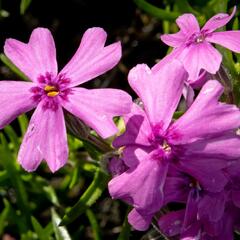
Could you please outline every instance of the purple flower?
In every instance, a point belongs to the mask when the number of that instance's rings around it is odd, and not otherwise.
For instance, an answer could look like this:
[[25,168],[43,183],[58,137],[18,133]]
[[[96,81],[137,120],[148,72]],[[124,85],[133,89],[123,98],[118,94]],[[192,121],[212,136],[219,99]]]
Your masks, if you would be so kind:
[[175,164],[189,174],[199,181],[206,191],[214,192],[218,192],[222,191],[227,182],[224,173],[220,170],[226,167],[228,159],[236,159],[240,157],[240,151],[237,150],[240,143],[240,139],[236,132],[236,130],[240,124],[240,111],[236,106],[220,103],[218,100],[224,90],[220,83],[214,80],[210,80],[204,85],[195,101],[183,116],[174,122],[172,119],[173,115],[179,103],[183,89],[186,77],[186,73],[181,64],[177,61],[172,61],[171,63],[163,65],[159,71],[153,72],[145,64],[138,65],[129,72],[129,82],[131,86],[143,102],[143,109],[134,104],[131,113],[125,117],[126,126],[126,130],[124,134],[117,138],[114,142],[115,147],[125,147],[123,151],[123,159],[129,169],[120,175],[112,179],[109,184],[109,191],[112,197],[121,199],[132,205],[138,213],[143,217],[147,217],[157,212],[161,208],[164,203],[164,197],[163,190],[168,172],[169,164]]
[[36,107],[30,122],[27,132],[24,137],[18,156],[19,163],[28,171],[34,171],[44,158],[53,173],[66,163],[68,156],[68,151],[66,130],[64,119],[63,108],[82,120],[104,138],[108,137],[116,133],[117,129],[112,119],[115,116],[121,115],[129,112],[131,104],[131,97],[121,90],[109,89],[101,89],[89,90],[82,88],[76,88],[75,86],[88,81],[104,73],[115,66],[118,62],[121,56],[121,46],[119,42],[104,47],[107,35],[103,29],[99,28],[90,28],[84,34],[80,45],[76,53],[66,66],[58,73],[54,40],[49,30],[42,28],[37,28],[32,33],[29,42],[26,44],[13,39],[7,39],[4,47],[4,51],[7,56],[32,82],[0,81],[0,128],[2,128],[13,120],[19,115]]
[[[164,215],[160,218],[158,222],[160,229],[166,236],[171,237],[177,237],[177,239],[188,240],[196,239],[211,240],[234,240],[234,232],[235,230],[239,231],[240,227],[239,225],[240,217],[240,209],[235,206],[230,202],[223,204],[221,204],[222,197],[218,198],[217,195],[215,199],[208,198],[209,202],[205,202],[206,210],[205,208],[199,209],[197,207],[196,201],[187,202],[190,206],[187,205],[186,209],[175,211],[170,212]],[[217,215],[222,217],[211,222],[210,220],[199,215],[202,209],[204,212],[208,211],[211,215],[213,211]],[[225,208],[219,208],[219,203]],[[218,209],[221,214],[217,213]]]
[[180,29],[180,31],[174,34],[165,34],[161,36],[161,40],[166,44],[174,48],[174,50],[162,61],[154,67],[154,71],[157,71],[162,64],[170,59],[177,59],[181,61],[189,75],[188,83],[193,84],[198,78],[201,70],[205,70],[211,74],[215,74],[218,70],[220,66],[222,60],[222,56],[210,43],[218,44],[235,52],[240,53],[240,31],[235,31],[213,32],[217,29],[222,27],[228,23],[232,18],[235,13],[236,9],[235,7],[230,17],[228,14],[220,13],[214,16],[206,22],[202,29],[200,29],[199,25],[194,15],[190,14],[184,14],[177,18],[176,22]]
[[[191,237],[193,239],[206,234],[212,236],[216,236],[220,234],[221,230],[219,226],[224,215],[225,207],[227,200],[227,194],[224,190],[217,192],[210,191],[205,189],[204,183],[181,169],[172,166],[168,173],[168,177],[166,179],[166,183],[164,187],[165,200],[165,204],[173,202],[174,203],[186,203],[186,208],[177,212],[171,212],[160,218],[159,223],[160,228],[166,235],[171,236],[178,235]],[[214,175],[224,170],[216,168],[212,173]],[[185,239],[183,237],[179,239]],[[226,181],[226,179],[222,178]]]
[[108,165],[108,170],[110,174],[114,177],[115,176],[117,176],[121,174],[127,170],[128,168],[125,164],[123,160],[122,159],[115,156],[111,158]]

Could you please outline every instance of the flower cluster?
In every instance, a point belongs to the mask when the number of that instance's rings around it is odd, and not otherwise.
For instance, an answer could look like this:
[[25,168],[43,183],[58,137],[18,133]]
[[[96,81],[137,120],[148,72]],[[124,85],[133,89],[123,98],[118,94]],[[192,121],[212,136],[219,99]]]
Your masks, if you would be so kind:
[[[6,55],[32,82],[10,81],[0,81],[0,128],[3,128],[19,115],[35,108],[18,154],[18,161],[26,171],[34,171],[44,159],[53,173],[65,164],[68,158],[68,149],[64,113],[69,112],[94,130],[103,138],[113,136],[118,130],[113,120],[114,116],[123,116],[126,126],[125,132],[114,140],[113,146],[119,149],[120,154],[119,158],[114,157],[110,163],[109,169],[113,176],[108,186],[110,195],[116,199],[121,199],[133,207],[128,217],[129,222],[136,230],[147,230],[153,218],[157,218],[160,231],[168,237],[177,237],[181,239],[226,240],[233,239],[234,230],[240,229],[240,135],[240,111],[237,106],[220,102],[224,87],[212,76],[219,71],[222,60],[222,56],[210,43],[219,44],[233,51],[240,53],[240,31],[215,32],[215,30],[227,24],[235,14],[235,7],[231,15],[219,14],[212,17],[201,30],[196,19],[192,14],[185,14],[176,19],[180,30],[177,34],[162,35],[161,40],[175,49],[151,69],[145,64],[140,64],[129,71],[128,82],[140,99],[141,104],[133,103],[131,97],[123,91],[115,89],[95,89],[89,90],[78,86],[108,71],[118,63],[121,57],[121,46],[119,42],[105,46],[107,36],[104,30],[96,27],[87,30],[84,34],[77,52],[65,67],[58,73],[54,41],[49,30],[40,27],[34,30],[27,44],[13,39],[7,39],[4,48]],[[187,100],[189,108],[178,118],[175,113],[183,94]],[[172,203],[176,203],[177,209],[163,213],[162,209]],[[195,99],[193,88],[201,88]]]
[[[213,75],[219,70],[222,58],[220,54],[209,42],[218,43],[240,53],[240,31],[219,32],[213,33],[215,29],[224,25],[232,18],[233,15],[219,14],[210,19],[201,30],[194,16],[188,13],[178,18],[177,22],[181,31],[172,35],[165,35],[161,37],[164,42],[174,47],[173,51],[151,69],[146,64],[139,64],[130,71],[128,78],[130,85],[141,100],[141,105],[133,104],[131,112],[123,117],[126,124],[126,131],[113,142],[114,146],[121,149],[121,157],[118,164],[119,171],[115,170],[113,179],[109,183],[109,191],[111,196],[116,199],[121,199],[134,207],[127,217],[129,222],[136,230],[147,230],[153,218],[157,219],[160,231],[168,237],[177,237],[177,239],[223,239],[232,240],[234,230],[239,229],[240,211],[239,170],[240,144],[239,128],[240,124],[240,112],[237,106],[220,102],[219,99],[223,92],[224,88],[217,80],[211,79],[202,84],[200,92],[185,113],[179,118],[174,116],[185,87],[199,81],[202,71]],[[160,211],[173,202],[175,206],[175,211]],[[113,163],[117,167],[115,159]]]

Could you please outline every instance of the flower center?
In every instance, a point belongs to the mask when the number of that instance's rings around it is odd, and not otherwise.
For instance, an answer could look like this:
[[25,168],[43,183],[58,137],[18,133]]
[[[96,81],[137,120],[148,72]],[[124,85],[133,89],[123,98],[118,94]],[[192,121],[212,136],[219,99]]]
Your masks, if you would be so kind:
[[187,41],[186,43],[188,47],[189,46],[193,44],[199,44],[205,41],[205,39],[208,34],[206,31],[199,31],[201,32],[197,32],[191,35]]
[[195,38],[195,42],[198,43],[202,43],[205,39],[205,38],[202,34],[200,35]]
[[164,140],[162,145],[162,149],[166,152],[168,153],[171,152],[171,148],[165,140]]
[[55,96],[59,95],[60,92],[59,91],[57,88],[57,87],[49,85],[46,85],[44,88],[44,90],[47,95],[47,96],[51,97],[55,97]]
[[163,130],[162,125],[164,124],[160,123],[152,127],[152,132],[150,136],[149,135],[149,140],[151,144],[157,151],[156,151],[158,154],[167,158],[171,157],[172,153],[173,153],[171,145],[168,142],[168,140],[166,136],[165,137],[165,133]]
[[60,74],[56,76],[51,73],[47,72],[43,75],[39,75],[37,82],[38,82],[37,86],[31,88],[32,98],[33,100],[37,102],[44,101],[42,106],[46,109],[51,109],[55,111],[61,103],[62,100],[66,101],[68,100],[68,96],[71,92],[71,88],[69,88],[70,79],[69,79],[64,75],[66,74]]
[[189,187],[194,188],[200,191],[201,189],[202,191],[202,189],[199,182],[195,179],[193,178],[191,178],[191,182],[189,183]]

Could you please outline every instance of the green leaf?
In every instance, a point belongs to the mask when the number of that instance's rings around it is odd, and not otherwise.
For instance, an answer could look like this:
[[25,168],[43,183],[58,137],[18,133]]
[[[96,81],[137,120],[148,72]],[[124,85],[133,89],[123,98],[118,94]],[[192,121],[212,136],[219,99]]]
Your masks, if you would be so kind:
[[[167,20],[163,20],[163,25],[162,23],[163,29],[163,33],[165,34],[169,34],[170,32],[170,22]],[[170,12],[170,5],[167,5],[165,9],[166,9],[167,12]]]
[[46,235],[44,231],[44,227],[43,229],[42,227],[35,217],[32,216],[31,219],[32,225],[35,232],[36,232],[39,239],[40,240],[45,240],[47,239]]
[[1,132],[0,134],[1,143],[0,146],[0,153],[1,161],[9,176],[10,181],[16,192],[17,200],[17,204],[22,213],[22,215],[21,215],[26,226],[26,228],[29,222],[30,224],[30,216],[28,198],[24,185],[22,181],[19,173],[16,167],[15,160],[8,146],[8,144],[3,134]]
[[10,15],[8,11],[1,9],[0,10],[0,20],[3,18],[9,17],[9,15]]
[[8,215],[10,211],[10,205],[6,199],[4,199],[4,203],[5,207],[1,213],[0,216],[0,236],[2,236],[2,234],[3,234],[6,223],[6,220]]
[[88,188],[83,194],[77,203],[68,211],[66,213],[60,225],[66,225],[70,223],[86,211],[86,209],[94,204],[101,195],[105,189],[107,185],[108,179],[109,181],[109,176],[108,176],[99,169],[98,169],[95,174],[92,182]]
[[36,218],[32,216],[31,219],[32,224],[33,228],[37,235],[39,239],[40,240],[47,240],[51,239],[51,236],[53,232],[53,224],[51,221],[44,229],[41,225]]
[[17,225],[19,233],[20,232],[25,232],[29,229],[23,217],[19,216],[19,214],[17,214],[15,210],[7,199],[3,199],[4,204],[5,208],[9,208],[8,221],[8,222],[12,222]]
[[52,234],[54,230],[53,229],[53,224],[51,221],[44,229],[45,235],[50,237]]
[[129,223],[128,222],[128,214],[130,210],[130,208],[128,208],[122,227],[122,229],[119,236],[118,236],[117,240],[128,240],[130,238],[131,228]]
[[8,173],[6,170],[2,170],[1,172],[0,170],[0,182],[4,182],[5,180],[9,178]]
[[18,149],[19,148],[20,142],[19,143],[18,137],[16,133],[10,125],[9,125],[5,127],[4,130],[4,131],[12,144],[13,144],[14,149]]
[[20,9],[20,14],[23,15],[26,11],[29,6],[30,6],[31,2],[31,0],[21,0]]
[[93,144],[87,141],[83,140],[82,139],[83,145],[84,147],[92,159],[99,160],[100,156],[100,153]]
[[30,231],[28,231],[25,233],[21,234],[21,235],[20,239],[23,240],[37,240],[36,235],[36,234],[29,230]]
[[100,229],[96,218],[93,212],[89,209],[87,209],[86,212],[86,214],[88,218],[92,228],[93,234],[93,239],[96,240],[101,240]]
[[177,4],[178,10],[182,13],[187,13],[185,12],[192,13],[198,16],[199,15],[201,15],[198,12],[191,7],[187,0],[185,0],[177,1],[179,0],[175,1],[176,6]]
[[75,167],[77,168],[74,168],[71,181],[69,185],[69,188],[72,189],[78,180],[79,170],[79,168]]
[[43,189],[50,201],[56,206],[60,206],[57,196],[53,187],[49,185],[50,186],[44,186]]
[[148,13],[152,16],[158,19],[163,20],[167,20],[174,21],[180,14],[181,13],[172,11],[170,12],[163,9],[157,7],[151,4],[144,0],[134,0],[135,4],[141,9]]
[[176,119],[180,118],[184,113],[183,111],[176,111],[174,114],[173,118]]
[[59,226],[59,224],[61,220],[60,218],[54,209],[51,209],[52,220],[54,233],[55,233],[56,240],[71,240],[71,238],[66,228],[67,227]]
[[224,13],[227,12],[227,8],[228,0],[212,0],[208,2],[207,6],[208,8],[213,10],[215,14],[216,13],[222,13],[220,12]]
[[18,121],[20,126],[21,134],[23,136],[27,130],[28,124],[28,119],[26,115],[27,114],[22,114],[22,115],[18,117]]
[[11,70],[22,79],[26,81],[29,81],[29,79],[25,76],[23,72],[22,72],[12,63],[10,59],[5,56],[4,54],[0,54],[0,60]]

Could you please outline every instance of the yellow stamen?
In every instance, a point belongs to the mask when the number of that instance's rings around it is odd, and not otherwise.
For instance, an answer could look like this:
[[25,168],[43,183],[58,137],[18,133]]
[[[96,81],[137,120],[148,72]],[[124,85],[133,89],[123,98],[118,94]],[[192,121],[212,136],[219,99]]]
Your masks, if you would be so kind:
[[54,97],[58,95],[59,93],[59,92],[55,86],[51,86],[47,85],[44,87],[44,89],[47,94],[47,96],[52,97]]
[[53,92],[49,92],[48,91],[47,96],[52,97],[54,97],[58,95],[60,93],[57,91],[51,91]]
[[166,141],[164,141],[162,147],[163,145],[163,150],[167,152],[170,152],[171,151],[171,147],[168,145]]

